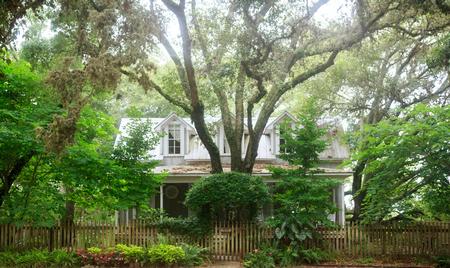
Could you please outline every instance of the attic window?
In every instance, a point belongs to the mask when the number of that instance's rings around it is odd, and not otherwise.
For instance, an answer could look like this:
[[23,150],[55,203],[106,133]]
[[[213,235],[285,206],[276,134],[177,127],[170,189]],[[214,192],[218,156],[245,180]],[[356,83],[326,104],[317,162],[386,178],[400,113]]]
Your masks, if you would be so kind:
[[285,132],[283,128],[281,126],[279,129],[279,153],[287,153],[287,148],[283,148],[284,144],[285,146],[286,141],[284,137]]
[[168,125],[168,153],[171,154],[180,154],[181,152],[181,132],[180,125],[177,123],[172,123]]

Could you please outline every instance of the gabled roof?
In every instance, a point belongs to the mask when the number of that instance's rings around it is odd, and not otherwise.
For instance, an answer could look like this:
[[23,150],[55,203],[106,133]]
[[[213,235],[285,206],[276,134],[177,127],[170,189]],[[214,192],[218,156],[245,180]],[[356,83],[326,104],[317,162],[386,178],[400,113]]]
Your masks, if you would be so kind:
[[170,114],[164,119],[155,126],[155,129],[159,130],[169,122],[173,120],[175,120],[181,123],[187,128],[195,132],[196,131],[194,127],[189,123],[182,118],[177,115],[173,112]]
[[271,130],[279,123],[286,118],[288,118],[292,120],[294,122],[298,122],[298,121],[292,114],[287,111],[285,111],[273,120],[270,122],[269,122],[265,128],[264,132]]

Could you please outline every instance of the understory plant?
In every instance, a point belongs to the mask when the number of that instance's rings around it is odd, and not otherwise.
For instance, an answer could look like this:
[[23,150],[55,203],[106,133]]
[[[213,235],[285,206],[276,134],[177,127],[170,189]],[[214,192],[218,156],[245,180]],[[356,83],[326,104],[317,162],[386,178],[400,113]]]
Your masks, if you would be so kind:
[[324,137],[326,130],[318,127],[315,115],[311,113],[298,116],[300,121],[295,124],[283,124],[279,134],[285,139],[281,147],[281,158],[289,162],[291,168],[287,169],[271,167],[272,177],[278,180],[275,186],[273,200],[276,208],[274,216],[267,223],[275,229],[275,245],[279,250],[278,261],[283,267],[297,262],[315,263],[320,260],[322,255],[316,250],[311,250],[304,248],[305,241],[319,235],[316,228],[326,226],[333,226],[333,222],[328,219],[329,215],[335,213],[337,209],[332,200],[333,189],[341,182],[318,175],[321,171],[317,169],[320,154],[326,147],[326,141]]
[[188,267],[201,265],[208,260],[208,253],[207,249],[192,245],[181,243],[183,244],[177,245],[169,244],[169,240],[163,236],[158,236],[158,243],[148,248],[132,245],[117,244],[114,248],[102,249],[96,247],[92,247],[85,250],[78,250],[77,253],[82,265],[89,265],[113,267],[118,267],[128,266],[135,267],[136,265],[144,267],[155,265],[160,266],[182,265],[182,267]]
[[35,249],[30,251],[18,252],[12,252],[10,251],[0,252],[0,267],[31,267],[35,268],[46,267],[80,267],[80,260],[78,256],[74,253],[63,250],[57,250],[50,252],[46,250],[39,250]]
[[183,250],[185,254],[184,261],[183,259],[183,264],[186,266],[199,266],[206,262],[204,261],[209,261],[209,253],[207,248],[203,248],[198,246],[182,243],[180,245]]
[[229,220],[250,221],[255,219],[258,212],[264,204],[270,201],[269,191],[267,186],[260,177],[234,172],[217,174],[202,178],[195,182],[191,188],[187,193],[185,203],[188,208],[195,212],[201,222],[210,223],[214,221]]
[[246,268],[275,268],[275,260],[273,255],[271,251],[267,250],[265,250],[255,249],[254,251],[248,254],[244,257],[243,266]]
[[164,244],[160,244],[149,248],[148,252],[148,256],[149,260],[152,264],[167,265],[177,264],[183,262],[185,258],[185,253],[181,247],[173,245]]

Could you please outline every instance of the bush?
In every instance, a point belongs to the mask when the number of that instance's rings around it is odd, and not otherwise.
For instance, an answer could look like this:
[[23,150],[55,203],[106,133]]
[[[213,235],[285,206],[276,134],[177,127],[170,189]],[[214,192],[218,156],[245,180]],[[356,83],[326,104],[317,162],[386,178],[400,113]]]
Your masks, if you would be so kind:
[[270,251],[256,249],[251,253],[247,254],[244,259],[243,266],[246,268],[275,268],[275,261],[273,255]]
[[329,260],[329,254],[319,249],[303,249],[299,251],[299,255],[298,260],[301,263],[313,264],[317,264],[321,262]]
[[80,259],[82,265],[86,265],[107,266],[118,266],[125,265],[125,258],[123,254],[113,251],[107,251],[103,252],[100,248],[100,253],[97,249],[99,248],[89,248],[89,250],[78,250],[76,254]]
[[159,244],[150,248],[148,251],[148,257],[151,263],[156,264],[164,264],[162,265],[171,264],[178,264],[183,262],[185,257],[185,253],[181,247],[172,245],[163,244]]
[[19,253],[17,252],[0,252],[0,267],[32,267],[36,268],[41,267],[80,267],[80,259],[73,253],[62,250],[56,250],[52,252],[48,252],[47,250],[32,250]]
[[88,249],[87,247],[87,252],[91,254],[98,254],[102,252],[102,250],[100,248],[96,247],[89,247]]
[[270,200],[268,188],[261,178],[245,174],[232,172],[217,174],[202,178],[194,183],[192,187],[187,193],[185,204],[196,213],[198,218],[203,222],[209,223],[215,220],[222,220],[226,219],[235,220],[253,220],[262,206]]
[[450,267],[450,255],[441,255],[443,256],[438,256],[435,258],[436,262],[436,267],[441,268]]
[[18,253],[6,251],[7,252],[0,252],[0,267],[14,267],[15,263],[16,258],[17,260],[18,254]]
[[76,254],[72,252],[68,252],[63,250],[54,250],[56,251],[52,251],[49,255],[49,262],[57,267],[76,267],[80,265],[80,260]]
[[142,247],[133,245],[128,246],[126,245],[121,244],[117,244],[115,248],[116,252],[117,252],[123,255],[129,263],[136,262],[145,262],[146,260],[146,255],[145,251]]
[[203,264],[207,259],[208,261],[208,250],[205,248],[203,248],[196,246],[183,243],[183,244],[180,245],[183,250],[185,254],[184,261],[183,259],[183,264],[187,266],[199,266]]
[[168,233],[173,234],[187,236],[192,238],[196,238],[205,236],[212,230],[210,225],[200,221],[198,218],[190,217],[192,218],[180,218],[164,217],[157,222],[152,223],[151,225],[156,226],[158,229]]
[[15,261],[16,266],[22,266],[43,267],[47,267],[49,262],[49,254],[47,251],[37,250],[32,250],[21,254],[20,253]]

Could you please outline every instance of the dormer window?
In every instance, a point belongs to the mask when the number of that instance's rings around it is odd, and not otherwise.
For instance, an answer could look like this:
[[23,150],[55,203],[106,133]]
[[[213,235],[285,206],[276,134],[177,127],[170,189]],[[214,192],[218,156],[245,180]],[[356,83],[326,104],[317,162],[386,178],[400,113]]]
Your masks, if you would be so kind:
[[181,154],[181,128],[179,123],[170,123],[168,126],[168,154]]
[[287,148],[283,147],[285,145],[286,141],[284,137],[285,132],[284,132],[283,128],[280,128],[279,133],[279,153],[285,153],[287,152]]
[[286,141],[284,137],[285,131],[283,127],[279,125],[276,128],[276,148],[276,154],[286,153],[287,152],[287,148],[283,148],[283,147],[286,143]]

